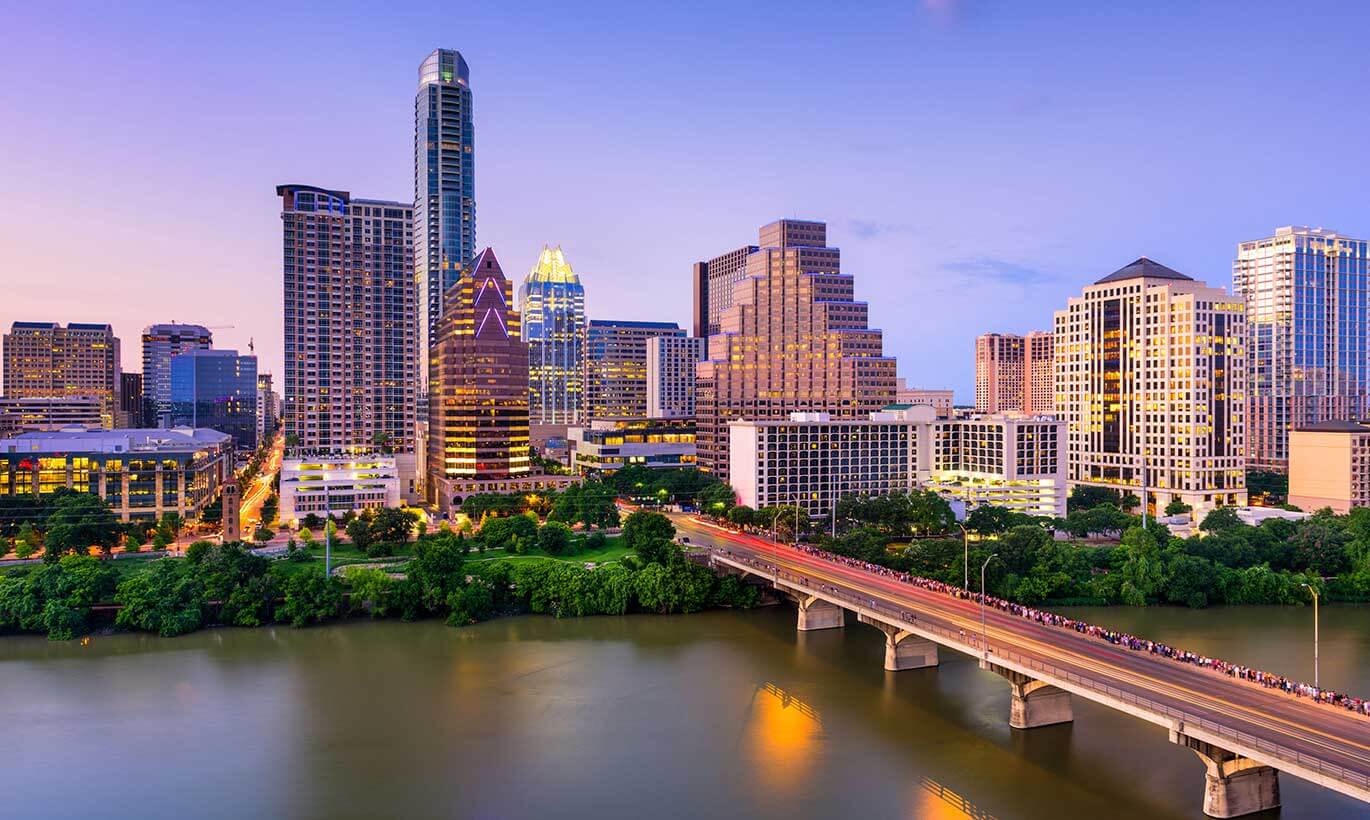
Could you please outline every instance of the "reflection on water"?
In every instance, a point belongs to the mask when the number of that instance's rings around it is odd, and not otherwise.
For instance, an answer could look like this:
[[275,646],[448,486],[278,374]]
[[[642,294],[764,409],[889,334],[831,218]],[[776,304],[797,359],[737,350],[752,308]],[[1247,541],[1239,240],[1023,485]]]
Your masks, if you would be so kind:
[[[586,619],[510,618],[458,630],[437,623],[355,622],[319,629],[216,630],[170,640],[145,635],[97,637],[85,645],[0,637],[0,725],[10,758],[0,769],[0,817],[8,818],[585,818],[945,818],[1167,820],[1201,817],[1203,770],[1194,754],[1168,742],[1165,731],[1112,710],[1076,701],[1074,723],[1024,732],[1008,729],[1008,685],[964,656],[943,651],[939,668],[886,673],[881,632],[852,622],[846,629],[796,635],[794,610],[779,607],[752,612]],[[1311,611],[1252,608],[1194,613],[1182,610],[1105,610],[1085,616],[1167,642],[1277,670],[1295,670],[1307,655]],[[1323,673],[1352,692],[1370,692],[1370,608],[1326,608],[1323,620]],[[1285,776],[1280,820],[1370,818],[1367,806]],[[68,768],[48,761],[82,759],[78,789]]]

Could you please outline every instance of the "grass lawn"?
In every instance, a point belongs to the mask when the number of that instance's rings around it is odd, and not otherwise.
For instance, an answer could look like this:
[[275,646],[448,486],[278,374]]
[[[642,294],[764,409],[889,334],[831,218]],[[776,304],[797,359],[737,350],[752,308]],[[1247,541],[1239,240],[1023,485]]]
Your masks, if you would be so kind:
[[[482,554],[473,550],[465,559],[470,562],[497,560],[507,560],[511,562],[525,562],[547,560],[556,560],[578,564],[588,562],[602,563],[615,562],[630,554],[630,550],[624,544],[620,535],[610,535],[603,549],[552,556],[540,550],[533,550],[523,554],[510,554],[501,549],[491,549]],[[578,536],[576,540],[583,543],[583,539]]]
[[[322,571],[325,549],[320,543],[316,548],[309,550],[313,560],[296,562],[282,558],[273,562],[277,572],[289,576],[308,571]],[[388,560],[386,558],[372,558],[367,556],[365,552],[353,548],[350,543],[340,542],[334,544],[331,550],[331,563],[334,568],[345,565]],[[398,547],[388,559],[400,563],[406,557],[411,555],[415,543],[411,542]]]

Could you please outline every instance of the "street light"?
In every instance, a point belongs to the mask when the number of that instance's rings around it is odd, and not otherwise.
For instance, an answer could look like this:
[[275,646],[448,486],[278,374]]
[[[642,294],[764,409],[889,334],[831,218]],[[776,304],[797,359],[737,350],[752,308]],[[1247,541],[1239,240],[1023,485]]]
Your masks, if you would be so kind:
[[963,534],[964,560],[964,566],[963,589],[968,592],[969,579],[968,570],[969,564],[968,541],[968,531],[965,525],[961,522],[957,522],[958,527],[962,530]]
[[1300,585],[1309,590],[1313,598],[1314,610],[1314,662],[1315,672],[1314,676],[1316,689],[1320,689],[1319,676],[1319,632],[1318,615],[1319,595],[1317,590],[1309,584],[1304,583]]
[[982,565],[981,578],[981,590],[980,597],[982,629],[982,659],[987,660],[987,636],[985,606],[986,606],[986,584],[985,579],[987,566],[993,559],[997,557],[997,553],[992,553],[987,557]]

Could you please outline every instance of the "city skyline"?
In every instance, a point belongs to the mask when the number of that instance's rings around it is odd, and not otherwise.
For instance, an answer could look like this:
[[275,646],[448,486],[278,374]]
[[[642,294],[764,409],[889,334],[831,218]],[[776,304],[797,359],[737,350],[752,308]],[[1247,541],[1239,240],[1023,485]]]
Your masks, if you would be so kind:
[[[24,76],[41,76],[64,48],[77,47],[102,66],[101,80],[118,106],[101,105],[126,162],[61,131],[58,104],[20,83],[12,92],[18,126],[0,144],[27,161],[7,174],[17,199],[32,203],[0,230],[17,268],[35,272],[14,283],[0,325],[13,321],[110,322],[125,342],[123,368],[137,368],[131,341],[145,325],[175,320],[237,327],[215,332],[222,346],[244,349],[253,338],[265,371],[281,373],[283,342],[270,295],[278,271],[270,186],[296,178],[402,200],[412,191],[414,71],[435,47],[459,49],[471,66],[482,169],[479,245],[506,248],[512,271],[530,267],[542,243],[560,243],[594,279],[586,284],[590,317],[636,316],[690,326],[690,266],[738,243],[737,228],[785,215],[826,221],[872,303],[872,317],[910,385],[953,388],[961,404],[971,400],[973,337],[983,331],[1023,332],[1044,324],[1059,301],[1121,258],[1150,254],[1225,288],[1237,245],[1295,223],[1366,235],[1355,218],[1359,171],[1337,185],[1254,174],[1259,158],[1292,152],[1335,155],[1353,151],[1355,127],[1318,132],[1268,118],[1251,102],[1312,87],[1354,56],[1350,34],[1327,33],[1293,65],[1224,72],[1249,41],[1278,34],[1295,46],[1309,36],[1256,13],[1229,20],[1220,10],[1177,10],[1168,16],[1118,10],[1096,20],[1058,9],[1000,10],[946,3],[903,10],[877,7],[833,30],[822,16],[783,24],[795,43],[821,45],[832,58],[813,77],[833,116],[810,133],[760,135],[763,122],[812,88],[773,77],[766,67],[780,45],[733,57],[737,42],[774,23],[762,10],[735,12],[727,34],[689,62],[725,82],[694,83],[671,45],[722,18],[722,9],[704,9],[699,19],[591,9],[571,29],[591,53],[613,36],[633,35],[630,55],[612,62],[589,58],[554,72],[544,46],[564,36],[569,19],[553,8],[529,27],[502,24],[493,10],[475,9],[461,31],[428,28],[416,13],[401,12],[393,31],[378,34],[342,13],[334,31],[310,32],[305,14],[292,11],[250,45],[243,24],[206,15],[169,23],[186,36],[148,42],[134,32],[143,10],[70,30],[26,11],[15,15],[18,46],[0,61],[24,60]],[[368,53],[368,60],[337,67],[334,88],[304,103],[286,89],[241,80],[288,74],[324,35]],[[92,242],[52,256],[55,191],[75,187],[75,173],[89,197],[129,203],[90,228]],[[1142,76],[1108,57],[1101,33],[1125,30],[1139,39],[1164,30],[1162,69]],[[219,108],[193,152],[173,137],[184,76],[193,76]],[[183,190],[186,177],[215,191],[213,209],[177,207],[147,253],[146,210]],[[295,118],[330,111],[348,113],[351,124],[325,144],[295,137]],[[746,115],[726,132],[681,134],[664,99],[711,119]],[[187,258],[197,259],[202,282],[241,282],[233,289],[176,288]],[[553,130],[533,126],[573,91],[576,102]],[[45,283],[66,280],[88,298],[68,308]],[[634,201],[641,179],[659,180],[672,195]],[[999,56],[988,61],[957,52],[972,37]],[[198,36],[233,43],[234,49],[189,51]],[[558,205],[577,191],[594,191],[572,213]],[[809,155],[822,158],[799,175],[784,172]],[[1015,119],[1012,140],[986,123]],[[763,110],[746,114],[760,91],[772,93]],[[1158,125],[1126,137],[1133,119]],[[1133,206],[1139,185],[1148,191],[1148,208]],[[1067,43],[1058,65],[1041,57]],[[1066,89],[1055,82],[1067,71],[1079,81]],[[727,213],[703,206],[726,195]],[[907,308],[925,307],[915,327]],[[843,94],[861,82],[871,93]],[[307,47],[279,48],[284,37]]]

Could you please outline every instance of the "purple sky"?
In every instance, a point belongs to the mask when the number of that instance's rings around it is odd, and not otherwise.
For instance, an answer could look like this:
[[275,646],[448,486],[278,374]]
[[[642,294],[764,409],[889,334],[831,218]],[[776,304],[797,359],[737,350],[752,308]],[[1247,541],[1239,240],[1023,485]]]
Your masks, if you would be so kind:
[[1312,224],[1366,236],[1366,10],[1353,4],[1164,4],[913,2],[879,4],[709,2],[698,3],[222,4],[189,13],[185,4],[12,4],[0,14],[0,176],[6,211],[0,225],[0,325],[16,320],[112,322],[123,341],[125,368],[140,370],[138,333],[145,324],[175,320],[237,327],[215,331],[217,345],[243,347],[254,337],[264,370],[281,372],[280,221],[274,185],[297,181],[395,200],[412,198],[413,99],[418,64],[433,47],[459,48],[470,63],[476,108],[478,244],[494,246],[509,273],[521,280],[543,243],[560,243],[585,284],[591,317],[690,321],[690,264],[755,239],[756,227],[782,215],[825,220],[903,375],[917,385],[953,387],[959,401],[971,401],[974,335],[1048,327],[1052,311],[1085,284],[1144,254],[1201,279],[1227,287],[1235,245],[1286,224]]

